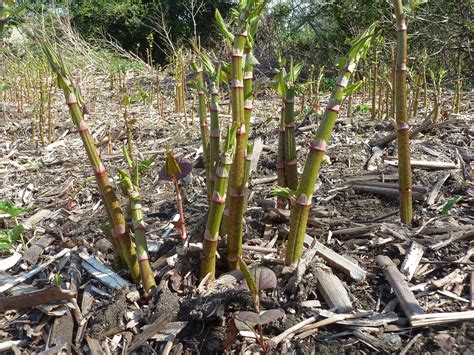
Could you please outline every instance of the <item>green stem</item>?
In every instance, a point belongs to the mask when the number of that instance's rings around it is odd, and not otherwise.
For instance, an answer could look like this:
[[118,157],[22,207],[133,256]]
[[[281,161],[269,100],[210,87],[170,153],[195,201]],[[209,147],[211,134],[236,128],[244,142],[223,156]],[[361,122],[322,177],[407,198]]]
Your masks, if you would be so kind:
[[215,172],[215,179],[214,190],[210,202],[210,207],[203,242],[203,250],[201,258],[201,279],[211,272],[210,280],[215,279],[216,252],[219,236],[219,230],[223,214],[229,173],[233,158],[235,146],[235,130],[230,129],[227,135],[226,142]]
[[412,187],[410,155],[409,128],[407,110],[406,76],[407,72],[407,32],[406,15],[403,7],[402,0],[393,0],[394,4],[398,31],[397,40],[396,71],[396,91],[395,89],[396,109],[397,138],[398,144],[398,167],[399,179],[400,201],[400,218],[403,224],[411,224],[413,215],[412,206]]
[[323,116],[314,138],[309,147],[309,152],[304,167],[302,176],[296,192],[296,200],[291,210],[290,219],[290,230],[288,238],[288,243],[286,251],[286,265],[292,265],[296,263],[302,255],[304,238],[307,226],[308,217],[315,185],[317,181],[321,165],[326,149],[327,144],[333,129],[345,95],[345,90],[360,58],[366,51],[370,43],[375,26],[373,24],[369,29],[362,34],[357,40],[353,42],[353,46],[348,55],[343,69],[338,78]]
[[296,146],[295,135],[294,105],[295,95],[295,88],[292,86],[287,88],[285,100],[285,145],[285,176],[287,185],[291,190],[296,190],[298,185],[297,166]]

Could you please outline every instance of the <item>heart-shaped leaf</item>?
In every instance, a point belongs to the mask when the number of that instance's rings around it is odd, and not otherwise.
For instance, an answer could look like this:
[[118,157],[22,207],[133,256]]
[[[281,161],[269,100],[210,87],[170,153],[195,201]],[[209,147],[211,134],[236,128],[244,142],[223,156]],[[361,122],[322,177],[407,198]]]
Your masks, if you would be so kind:
[[[256,294],[262,290],[273,288],[277,287],[277,278],[274,272],[270,269],[266,267],[262,266],[254,266],[249,269],[250,274],[253,282],[255,285]],[[250,290],[253,294],[254,293],[253,289],[253,285],[249,285],[248,281],[248,277],[245,277],[246,273],[242,268],[242,270],[244,273],[244,282],[242,286],[243,287]]]
[[253,331],[256,325],[264,325],[282,318],[286,314],[280,309],[273,309],[269,310],[263,311],[259,314],[251,311],[241,311],[236,313],[234,317],[234,322],[237,328],[241,331]]
[[268,310],[261,312],[260,317],[260,324],[264,325],[265,324],[275,321],[283,317],[286,314],[280,309],[270,309],[272,310]]

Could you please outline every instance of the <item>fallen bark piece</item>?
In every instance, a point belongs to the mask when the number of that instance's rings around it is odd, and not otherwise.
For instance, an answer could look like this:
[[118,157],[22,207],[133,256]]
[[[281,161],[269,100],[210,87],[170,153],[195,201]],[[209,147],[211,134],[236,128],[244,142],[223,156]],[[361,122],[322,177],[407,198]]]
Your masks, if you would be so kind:
[[425,326],[430,326],[448,323],[462,321],[474,320],[474,311],[465,311],[463,312],[457,312],[435,313],[421,314],[413,316],[410,322],[414,327]]
[[414,274],[420,262],[424,252],[423,246],[418,243],[413,241],[409,249],[401,266],[400,270],[406,277],[406,281],[410,281]]
[[61,353],[62,349],[65,349],[66,353],[69,354],[71,353],[71,349],[73,333],[74,324],[72,316],[68,309],[65,314],[55,319],[49,335],[48,348],[60,348],[54,350],[53,354],[57,354]]
[[34,227],[35,227],[35,225],[39,223],[45,219],[51,217],[53,213],[52,211],[45,209],[44,209],[37,212],[33,215],[26,219],[22,224],[26,229],[30,229]]
[[29,267],[31,265],[35,265],[45,249],[55,240],[55,238],[50,236],[44,236],[33,244],[33,245],[29,247],[27,251],[24,254],[21,260],[21,262],[22,262],[26,263]]
[[81,265],[89,274],[98,280],[105,285],[111,288],[127,288],[131,285],[128,282],[113,271],[105,266],[105,265],[94,257],[85,252],[82,252],[78,254],[83,261]]
[[316,270],[316,276],[318,283],[317,288],[321,293],[324,299],[330,308],[336,308],[338,313],[344,313],[352,311],[353,307],[348,295],[347,291],[337,276],[331,273],[321,270]]
[[157,318],[154,322],[149,325],[139,334],[134,338],[128,349],[130,353],[137,349],[141,346],[148,340],[161,331],[170,321],[175,315],[171,312],[164,314]]
[[[363,185],[353,185],[353,189],[356,191],[365,192],[382,195],[384,196],[395,197],[399,197],[400,193],[398,189],[399,188],[391,188],[375,186]],[[414,190],[412,193],[413,198],[416,200],[422,201],[425,199],[425,195],[422,193]]]
[[470,285],[470,299],[471,303],[470,306],[472,308],[474,308],[474,271],[471,272]]
[[40,290],[19,295],[1,298],[0,299],[0,312],[3,312],[7,310],[28,308],[32,308],[47,303],[61,301],[70,299],[75,297],[75,293],[73,291],[61,289],[59,286],[54,285],[50,287]]
[[353,333],[358,339],[367,344],[373,348],[377,351],[381,351],[381,350],[385,352],[390,353],[398,349],[394,349],[392,345],[387,342],[376,337],[361,331],[362,330],[355,330]]
[[14,252],[12,255],[4,259],[0,260],[0,271],[6,271],[16,265],[21,258],[22,256],[23,255],[17,252]]
[[337,323],[344,320],[356,318],[361,316],[361,314],[354,314],[350,313],[348,314],[335,314],[328,318],[320,321],[314,324],[310,324],[305,326],[298,330],[298,338],[302,339],[313,334],[317,332],[320,327],[326,326],[332,324]]
[[[409,134],[410,139],[411,139],[420,133],[424,133],[428,131],[434,127],[435,123],[433,119],[436,111],[436,108],[434,108],[419,126],[410,129]],[[385,136],[378,139],[372,145],[379,146],[384,146],[393,141],[397,138],[397,133],[398,132],[394,131]]]
[[359,227],[355,227],[343,229],[332,231],[332,236],[335,237],[340,237],[342,236],[351,238],[355,236],[359,236],[368,233],[377,229],[377,226],[363,226]]
[[[457,164],[450,162],[435,161],[417,160],[411,160],[411,166],[412,168],[416,168],[428,170],[440,170],[455,169],[459,169],[459,166]],[[391,166],[398,166],[398,161],[396,160],[390,160],[384,159],[384,163]]]
[[52,257],[48,260],[44,262],[39,266],[25,273],[15,276],[14,278],[7,282],[0,284],[0,293],[10,289],[16,285],[25,281],[41,271],[56,260],[62,257],[70,252],[70,249],[66,249],[68,248],[62,250],[57,254]]
[[402,273],[397,268],[390,258],[379,254],[376,258],[377,263],[382,269],[386,278],[394,290],[396,295],[405,314],[413,326],[412,320],[416,316],[425,314],[423,310],[416,299]]
[[156,340],[158,342],[163,342],[171,340],[169,339],[174,339],[185,327],[188,323],[189,322],[183,321],[180,321],[176,322],[170,322],[166,327],[166,328],[152,336],[152,339]]
[[257,179],[253,179],[252,181],[252,185],[264,184],[273,182],[277,180],[277,176],[275,175],[273,176],[271,176]]
[[253,150],[251,158],[250,166],[249,171],[249,175],[253,173],[257,167],[261,154],[263,150],[263,142],[261,138],[258,138],[254,141],[253,146]]
[[426,201],[428,205],[432,205],[435,203],[437,196],[438,196],[442,186],[443,186],[446,181],[450,176],[451,174],[449,173],[445,175],[442,178],[436,182],[433,187],[428,196],[427,201]]
[[347,259],[328,248],[322,244],[316,241],[315,247],[317,254],[321,256],[325,260],[333,267],[337,269],[346,274],[352,278],[357,281],[361,281],[365,279],[366,275],[366,271],[351,261]]
[[92,355],[104,355],[106,354],[103,350],[98,340],[88,336],[86,337],[87,343],[87,344]]
[[316,316],[312,316],[296,324],[280,334],[270,339],[268,342],[271,348],[275,348],[280,342],[289,337],[300,329],[316,321]]

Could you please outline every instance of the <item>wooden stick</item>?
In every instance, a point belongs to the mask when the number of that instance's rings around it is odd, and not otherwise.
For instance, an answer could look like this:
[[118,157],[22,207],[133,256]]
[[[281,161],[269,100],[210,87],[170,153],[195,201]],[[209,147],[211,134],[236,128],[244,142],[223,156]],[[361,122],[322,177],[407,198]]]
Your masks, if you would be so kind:
[[75,297],[75,291],[65,290],[62,289],[58,286],[55,285],[50,287],[36,291],[10,297],[0,298],[0,312],[4,312],[8,310],[16,309],[31,308],[44,304],[52,302],[67,300]]
[[[354,184],[353,189],[357,191],[368,192],[370,193],[393,197],[399,197],[400,193],[398,189],[387,188],[374,186],[360,185],[355,185]],[[421,193],[417,191],[413,191],[413,198],[420,201],[424,200],[425,196]]]
[[335,275],[331,273],[320,270],[316,270],[316,277],[318,282],[317,287],[323,296],[324,299],[330,308],[336,308],[338,312],[342,313],[346,313],[351,312],[353,308],[347,292],[339,278]]
[[414,317],[425,313],[416,299],[402,273],[397,268],[390,258],[379,254],[376,258],[377,263],[382,269],[386,278],[394,290],[396,295],[405,314],[411,323]]

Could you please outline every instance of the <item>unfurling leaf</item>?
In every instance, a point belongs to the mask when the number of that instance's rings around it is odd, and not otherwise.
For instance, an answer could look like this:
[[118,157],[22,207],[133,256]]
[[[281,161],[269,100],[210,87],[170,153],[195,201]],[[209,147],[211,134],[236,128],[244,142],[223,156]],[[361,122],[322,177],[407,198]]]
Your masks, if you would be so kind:
[[239,266],[243,273],[245,282],[242,287],[245,287],[251,291],[253,295],[258,295],[258,291],[255,280],[249,269],[241,257],[239,257]]
[[270,192],[272,196],[282,197],[286,198],[290,198],[294,196],[295,196],[296,192],[288,187],[274,186]]
[[362,83],[362,81],[360,81],[356,83],[347,87],[344,91],[345,93],[345,95],[350,95],[356,91],[361,87]]
[[455,204],[462,200],[462,196],[456,196],[456,197],[448,201],[447,203],[443,205],[442,210],[442,214],[444,215],[448,215],[449,211],[453,208]]
[[172,176],[179,180],[187,176],[191,173],[192,169],[192,164],[188,162],[182,157],[174,157],[170,150],[167,147],[167,154],[166,163],[160,171],[159,176],[159,180],[164,181],[172,181]]

